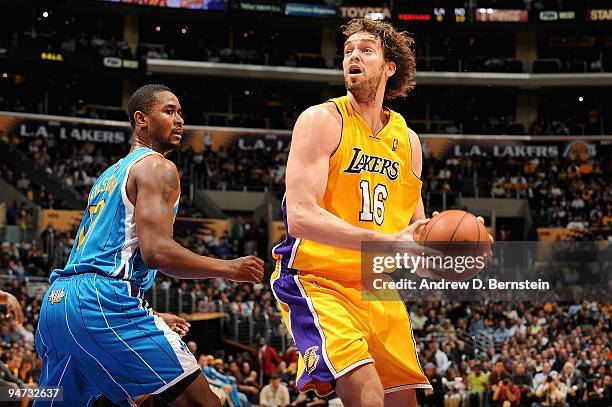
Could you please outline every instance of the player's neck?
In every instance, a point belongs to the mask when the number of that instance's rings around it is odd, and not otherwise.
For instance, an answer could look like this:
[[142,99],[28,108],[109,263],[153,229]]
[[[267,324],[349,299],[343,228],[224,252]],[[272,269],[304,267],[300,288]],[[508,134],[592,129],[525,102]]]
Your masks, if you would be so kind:
[[144,140],[136,135],[135,135],[130,149],[130,153],[139,148],[145,147],[153,150],[165,156],[168,152],[156,143],[150,140]]
[[383,110],[384,88],[382,90],[378,90],[374,99],[371,103],[361,102],[358,101],[350,91],[347,95],[354,110],[365,120],[372,132],[374,134],[378,133],[387,123],[389,119]]

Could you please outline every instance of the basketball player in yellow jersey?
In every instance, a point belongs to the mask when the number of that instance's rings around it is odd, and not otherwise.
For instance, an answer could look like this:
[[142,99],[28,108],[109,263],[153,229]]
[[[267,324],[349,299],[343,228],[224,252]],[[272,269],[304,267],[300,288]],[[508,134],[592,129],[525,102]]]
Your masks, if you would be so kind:
[[360,251],[362,241],[413,241],[415,231],[427,223],[421,196],[422,153],[418,136],[408,128],[404,119],[399,113],[383,107],[383,101],[406,95],[414,86],[416,63],[412,50],[413,40],[404,33],[397,32],[390,24],[355,18],[344,27],[345,37],[343,67],[347,95],[309,108],[300,115],[294,128],[286,175],[286,195],[283,205],[288,239],[272,250],[278,263],[271,281],[272,288],[300,353],[297,384],[302,392],[313,388],[320,396],[336,391],[346,406],[416,406],[415,388],[432,389],[419,364],[407,310],[401,301],[362,301],[360,289]]

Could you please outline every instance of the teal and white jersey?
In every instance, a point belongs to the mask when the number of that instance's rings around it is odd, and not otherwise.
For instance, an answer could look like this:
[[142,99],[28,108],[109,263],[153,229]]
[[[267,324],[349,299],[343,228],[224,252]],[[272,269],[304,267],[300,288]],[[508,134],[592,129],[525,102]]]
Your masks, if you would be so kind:
[[[103,172],[93,185],[88,198],[87,208],[81,221],[69,259],[64,269],[57,269],[52,272],[50,279],[51,283],[59,277],[85,273],[96,273],[100,275],[129,281],[137,285],[141,291],[147,290],[152,284],[157,271],[149,269],[143,261],[140,251],[135,219],[135,206],[128,200],[126,188],[129,172],[133,164],[147,156],[159,153],[151,149],[142,147],[135,150]],[[174,207],[175,216],[178,209],[178,199]]]

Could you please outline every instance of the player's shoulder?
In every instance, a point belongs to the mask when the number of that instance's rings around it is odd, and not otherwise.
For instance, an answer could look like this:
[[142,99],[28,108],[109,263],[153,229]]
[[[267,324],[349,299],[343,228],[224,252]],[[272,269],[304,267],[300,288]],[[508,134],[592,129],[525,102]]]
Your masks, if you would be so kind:
[[388,109],[391,113],[394,119],[401,124],[406,127],[408,127],[407,122],[404,117],[401,113],[395,110],[385,107],[385,109]]
[[327,154],[331,155],[338,147],[341,137],[343,125],[343,119],[333,103],[325,103],[315,105],[308,108],[299,116],[297,121],[293,130],[292,143],[293,148],[299,150],[304,148],[310,150],[316,146],[316,150],[322,154]]
[[148,177],[156,177],[154,176],[170,173],[178,173],[176,165],[170,160],[158,154],[151,154],[145,157],[144,157],[134,164],[132,168],[131,173],[136,176],[141,175]]
[[419,140],[419,138],[417,134],[408,126],[408,123],[402,114],[394,110],[388,109],[392,112],[392,116],[395,121],[403,128],[408,132],[409,138],[411,143]]
[[314,122],[326,125],[342,124],[342,117],[334,102],[329,101],[323,103],[311,106],[302,112],[298,120],[299,121],[312,123]]
[[421,142],[419,137],[415,131],[408,127],[408,140],[412,154],[412,159],[414,164],[416,160],[420,160],[422,155],[422,149]]
[[420,139],[417,133],[409,127],[408,128],[408,133],[411,144],[416,143],[420,143]]

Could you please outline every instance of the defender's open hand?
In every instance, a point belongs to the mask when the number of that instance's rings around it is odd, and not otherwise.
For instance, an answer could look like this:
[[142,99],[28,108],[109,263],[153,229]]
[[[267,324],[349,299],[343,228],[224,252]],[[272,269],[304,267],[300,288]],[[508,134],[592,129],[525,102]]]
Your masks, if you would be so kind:
[[263,277],[263,269],[264,261],[254,256],[247,256],[228,261],[229,269],[227,278],[233,281],[258,283]]

